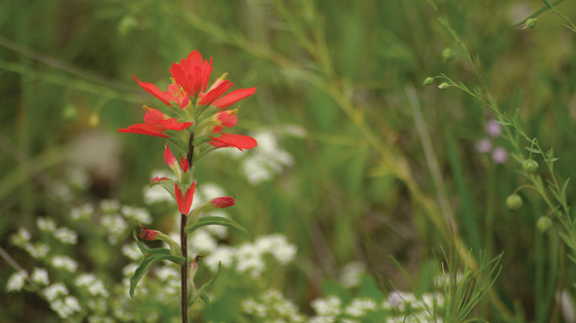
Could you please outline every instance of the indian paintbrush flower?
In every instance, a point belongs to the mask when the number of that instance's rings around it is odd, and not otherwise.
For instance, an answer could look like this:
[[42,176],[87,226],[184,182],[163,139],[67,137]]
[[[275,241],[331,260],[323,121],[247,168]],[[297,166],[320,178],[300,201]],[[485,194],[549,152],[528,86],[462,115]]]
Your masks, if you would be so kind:
[[235,200],[233,197],[227,196],[225,197],[221,197],[212,199],[210,202],[214,207],[219,208],[226,208],[234,205],[235,204]]
[[181,179],[181,172],[180,167],[181,167],[167,144],[165,144],[165,148],[164,157],[165,162],[173,171],[177,177],[178,181],[182,180]]

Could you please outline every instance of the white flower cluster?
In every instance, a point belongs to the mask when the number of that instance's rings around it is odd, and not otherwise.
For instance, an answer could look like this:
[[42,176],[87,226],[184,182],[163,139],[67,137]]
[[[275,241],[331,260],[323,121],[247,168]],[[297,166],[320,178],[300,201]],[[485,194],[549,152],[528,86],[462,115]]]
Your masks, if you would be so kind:
[[121,206],[119,201],[115,200],[101,200],[100,203],[100,208],[104,213],[111,214],[116,212],[119,211],[120,207]]
[[357,261],[353,261],[343,266],[340,272],[340,282],[344,287],[349,288],[356,287],[361,283],[361,279],[364,274],[366,270],[364,263]]
[[261,129],[250,134],[259,143],[240,164],[240,168],[243,174],[252,185],[256,185],[269,180],[281,173],[283,169],[294,165],[294,156],[279,146],[277,138],[277,134],[268,129]]
[[23,248],[34,258],[38,259],[46,256],[50,249],[48,245],[41,242],[37,242],[34,244],[30,243],[31,235],[27,229],[20,227],[16,233],[11,235],[10,240],[13,245]]
[[27,276],[27,272],[25,271],[17,271],[9,277],[6,285],[5,290],[8,292],[16,292],[20,291],[23,287]]
[[123,234],[128,227],[128,225],[120,214],[107,214],[101,217],[101,224],[106,230],[108,234],[108,241],[112,244],[117,244],[118,240]]
[[361,299],[355,298],[344,310],[345,313],[351,316],[356,317],[360,317],[365,315],[369,311],[377,311],[377,306],[374,300],[366,298]]
[[11,235],[10,240],[13,245],[23,248],[27,245],[26,244],[30,242],[31,235],[29,231],[23,227],[20,227],[16,233]]
[[49,279],[47,270],[43,268],[35,268],[33,272],[31,277],[32,281],[39,285],[49,285]]
[[180,274],[177,270],[172,267],[166,266],[161,266],[163,267],[158,267],[155,271],[159,281],[162,283],[163,288],[161,289],[162,293],[158,295],[158,298],[167,302],[171,302],[175,296],[177,296],[180,290]]
[[124,205],[126,206],[122,206],[121,211],[122,213],[125,217],[144,224],[149,224],[153,221],[147,209],[136,207],[128,206]]
[[50,232],[54,232],[56,229],[56,224],[52,219],[45,217],[38,217],[36,221],[37,226],[41,231]]
[[420,299],[416,298],[416,297],[413,293],[398,291],[394,291],[389,295],[388,299],[383,302],[382,307],[386,309],[393,309],[402,311],[406,310],[409,305],[412,310],[419,310],[417,309],[426,310],[432,309],[435,307],[433,306],[440,307],[444,305],[444,299],[442,294],[436,293],[424,293]]
[[61,227],[54,231],[54,236],[63,243],[68,244],[76,244],[77,242],[77,233],[74,231],[66,227]]
[[[284,298],[282,294],[275,290],[272,289],[265,292],[260,295],[260,301],[257,301],[252,298],[247,299],[242,302],[242,309],[245,313],[253,315],[260,318],[265,318],[267,322],[301,323],[305,322],[305,317],[299,313],[298,307],[290,300]],[[270,319],[275,319],[275,321],[270,321]]]
[[78,266],[77,262],[67,256],[57,255],[59,256],[53,256],[51,260],[51,263],[54,268],[59,268],[64,269],[70,272],[75,272]]
[[94,211],[94,206],[91,204],[85,204],[81,206],[76,208],[75,208],[70,211],[70,218],[76,221],[81,220],[88,220],[92,215]]
[[248,242],[237,247],[225,246],[218,246],[217,241],[211,236],[207,232],[198,230],[191,238],[191,246],[197,253],[205,255],[204,264],[213,271],[217,271],[218,263],[221,262],[223,267],[231,267],[235,263],[235,269],[240,273],[249,272],[251,276],[257,279],[265,269],[265,262],[264,258],[267,254],[271,255],[282,265],[286,265],[293,261],[296,255],[297,250],[296,246],[288,242],[287,238],[280,234],[275,234],[258,237],[254,243]]
[[87,288],[86,289],[91,296],[97,296],[99,295],[103,297],[108,297],[109,293],[104,286],[103,282],[95,277],[95,275],[91,274],[80,274],[75,281],[76,286]]
[[[175,204],[173,197],[162,187],[160,185],[156,185],[152,187],[146,185],[143,189],[143,194],[145,203],[149,205],[162,202],[167,202],[171,204]],[[150,179],[157,177],[161,178],[165,177],[169,178],[173,176],[173,173],[165,170],[156,170],[152,172]]]
[[72,315],[76,312],[80,312],[81,310],[80,304],[76,298],[68,295],[68,291],[66,287],[61,283],[56,283],[44,289],[42,292],[50,303],[51,308],[63,319],[67,318]]
[[133,261],[138,261],[142,258],[143,254],[142,253],[135,242],[132,242],[132,243],[124,245],[122,248],[122,254],[126,256]]

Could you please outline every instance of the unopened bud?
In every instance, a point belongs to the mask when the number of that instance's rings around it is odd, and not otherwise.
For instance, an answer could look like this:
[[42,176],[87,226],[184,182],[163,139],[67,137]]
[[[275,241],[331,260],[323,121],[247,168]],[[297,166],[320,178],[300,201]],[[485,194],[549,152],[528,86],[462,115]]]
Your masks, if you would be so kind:
[[423,84],[424,86],[428,86],[432,84],[434,82],[434,78],[430,77],[429,77],[427,78],[426,78]]
[[215,207],[218,208],[224,208],[232,206],[235,204],[235,201],[233,197],[227,196],[225,197],[221,197],[212,199],[210,203]]
[[537,222],[537,228],[540,232],[544,233],[545,232],[551,228],[553,224],[552,220],[548,217],[547,216],[543,216],[539,218]]
[[535,28],[538,18],[529,18],[531,19],[527,19],[525,23],[526,28],[531,29]]
[[159,232],[155,230],[151,230],[147,228],[147,227],[140,224],[141,228],[141,232],[139,235],[142,239],[151,241],[156,240],[156,236],[160,233]]
[[531,159],[526,159],[522,164],[523,170],[528,174],[534,174],[538,168],[538,166],[539,166],[537,162]]
[[445,90],[447,89],[451,86],[447,83],[441,83],[438,87],[440,88],[438,89]]
[[442,52],[442,56],[444,61],[447,62],[453,61],[455,58],[455,56],[453,52],[450,48],[445,48]]
[[506,198],[505,204],[509,209],[510,210],[514,212],[521,208],[523,204],[523,202],[520,196],[516,194],[512,194]]

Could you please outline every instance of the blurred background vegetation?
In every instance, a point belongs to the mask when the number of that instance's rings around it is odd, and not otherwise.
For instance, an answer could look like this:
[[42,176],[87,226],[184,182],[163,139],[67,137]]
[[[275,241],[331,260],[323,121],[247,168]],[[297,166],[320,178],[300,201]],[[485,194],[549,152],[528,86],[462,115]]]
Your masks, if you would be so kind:
[[[478,86],[470,66],[460,59],[445,63],[441,53],[445,48],[457,48],[424,0],[348,1],[272,1],[36,0],[0,1],[0,245],[25,268],[33,267],[34,260],[8,243],[8,236],[22,226],[34,233],[37,216],[48,216],[61,223],[71,207],[108,198],[144,207],[142,191],[154,169],[163,168],[162,143],[157,138],[116,133],[117,129],[142,121],[141,101],[150,106],[163,104],[137,86],[131,75],[164,88],[169,82],[168,67],[195,49],[214,60],[212,80],[226,71],[237,89],[258,86],[256,94],[240,103],[238,131],[242,133],[266,128],[279,136],[281,146],[295,158],[293,164],[271,179],[254,185],[242,173],[237,161],[215,154],[202,161],[194,173],[198,181],[215,182],[238,200],[230,215],[250,231],[251,238],[234,233],[224,243],[235,244],[264,234],[283,233],[298,247],[298,260],[261,283],[282,291],[306,312],[310,312],[309,302],[325,293],[329,282],[338,280],[339,268],[355,259],[364,263],[375,285],[383,290],[412,288],[389,256],[395,257],[420,289],[426,289],[440,245],[450,246],[430,213],[452,213],[461,236],[474,255],[485,248],[491,257],[503,252],[502,272],[493,289],[518,322],[568,321],[556,296],[562,290],[574,295],[575,266],[566,260],[556,233],[544,234],[535,229],[536,220],[548,211],[541,199],[527,189],[520,192],[526,206],[514,213],[505,208],[504,199],[525,181],[515,173],[521,166],[512,158],[502,165],[476,150],[475,142],[488,136],[484,125],[494,117],[472,98],[453,89],[442,93],[435,86],[422,87],[423,79],[443,73],[470,86]],[[446,0],[437,2],[473,55],[478,57],[482,71],[501,108],[509,113],[520,107],[520,120],[529,135],[537,137],[543,147],[553,148],[560,160],[554,164],[562,180],[576,175],[575,126],[576,110],[574,36],[556,15],[543,15],[534,31],[513,26],[544,5],[537,0]],[[49,306],[32,294],[10,295],[2,291],[0,295],[0,315],[18,323],[51,318]],[[89,188],[65,203],[57,196],[69,170],[79,168],[90,176]],[[89,256],[114,259],[79,262],[84,271],[104,270],[112,277],[121,277],[120,268],[128,262],[119,254],[93,254]],[[150,209],[155,225],[160,229],[174,226],[168,207]],[[486,301],[483,314],[494,322],[507,320]],[[79,237],[76,259],[84,259],[91,241]],[[576,17],[576,4],[569,1],[558,7],[568,17]],[[0,285],[4,286],[12,268],[0,260]],[[507,141],[496,137],[492,145],[511,148]],[[567,196],[575,194],[571,184]]]

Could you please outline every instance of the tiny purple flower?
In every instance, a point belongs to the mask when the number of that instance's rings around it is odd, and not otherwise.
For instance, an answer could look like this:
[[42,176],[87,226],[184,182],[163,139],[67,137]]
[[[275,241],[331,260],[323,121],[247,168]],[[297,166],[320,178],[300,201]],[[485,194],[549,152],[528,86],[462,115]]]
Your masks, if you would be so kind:
[[492,143],[488,138],[484,138],[479,140],[475,143],[476,150],[481,153],[489,153],[492,148]]
[[492,153],[492,159],[495,163],[499,164],[503,164],[507,162],[508,158],[508,154],[505,148],[499,146],[495,148]]
[[502,125],[493,120],[489,120],[485,125],[486,131],[490,137],[495,138],[497,137],[501,134],[502,130]]

